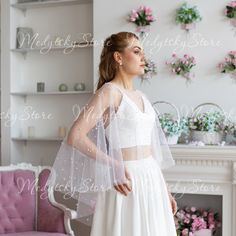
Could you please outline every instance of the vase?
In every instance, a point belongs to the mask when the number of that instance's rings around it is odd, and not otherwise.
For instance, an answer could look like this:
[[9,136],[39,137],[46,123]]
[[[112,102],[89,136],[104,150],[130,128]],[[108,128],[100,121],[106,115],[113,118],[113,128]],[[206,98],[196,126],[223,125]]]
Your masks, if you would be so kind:
[[196,25],[194,24],[196,23],[190,23],[186,24],[181,24],[181,28],[187,31],[194,29]]
[[77,91],[81,91],[85,90],[85,84],[83,83],[76,83],[74,86],[74,90]]
[[236,27],[236,18],[234,18],[230,20],[232,25],[235,27]]
[[139,32],[140,36],[140,38],[145,38],[143,37],[147,35],[146,34],[150,31],[150,26],[148,25],[144,26],[137,26],[137,27],[136,31]]
[[194,232],[194,236],[212,236],[212,230],[210,229],[202,229]]

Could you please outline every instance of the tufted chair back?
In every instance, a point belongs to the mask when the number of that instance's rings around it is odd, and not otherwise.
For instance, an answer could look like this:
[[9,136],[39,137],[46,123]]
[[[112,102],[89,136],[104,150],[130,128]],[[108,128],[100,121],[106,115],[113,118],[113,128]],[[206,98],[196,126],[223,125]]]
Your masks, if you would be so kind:
[[41,167],[39,166],[35,167],[27,163],[20,163],[22,164],[7,166],[0,166],[0,235],[24,236],[29,235],[46,236],[50,235],[55,236],[64,236],[69,235],[74,236],[74,233],[70,225],[70,221],[72,217],[76,218],[76,212],[70,209],[55,201],[52,189],[48,189],[46,186],[47,180],[50,173],[50,167]]
[[35,229],[35,214],[36,206],[35,189],[34,185],[35,181],[35,173],[31,171],[27,170],[16,170],[12,171],[0,172],[0,234],[9,233],[32,231]]

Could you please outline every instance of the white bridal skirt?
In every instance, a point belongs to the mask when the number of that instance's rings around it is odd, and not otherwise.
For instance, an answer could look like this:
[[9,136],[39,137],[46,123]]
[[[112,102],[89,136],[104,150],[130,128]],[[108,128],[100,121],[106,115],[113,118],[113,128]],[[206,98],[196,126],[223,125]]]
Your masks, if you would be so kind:
[[160,168],[152,156],[147,157],[147,158],[136,160],[125,161],[125,165],[130,174],[132,183],[132,191],[126,196],[116,191],[114,188],[105,192],[99,192],[90,235],[91,236],[176,236],[176,232],[175,225],[169,198],[165,182]]

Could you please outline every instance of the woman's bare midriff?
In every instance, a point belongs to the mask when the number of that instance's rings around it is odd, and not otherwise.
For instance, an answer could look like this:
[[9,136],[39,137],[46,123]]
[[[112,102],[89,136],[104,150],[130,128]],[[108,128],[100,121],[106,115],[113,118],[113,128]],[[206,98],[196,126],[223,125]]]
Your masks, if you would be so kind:
[[146,158],[148,157],[152,154],[151,150],[151,146],[135,146],[133,147],[123,148],[121,149],[122,151],[123,160],[125,161],[132,160],[136,160]]

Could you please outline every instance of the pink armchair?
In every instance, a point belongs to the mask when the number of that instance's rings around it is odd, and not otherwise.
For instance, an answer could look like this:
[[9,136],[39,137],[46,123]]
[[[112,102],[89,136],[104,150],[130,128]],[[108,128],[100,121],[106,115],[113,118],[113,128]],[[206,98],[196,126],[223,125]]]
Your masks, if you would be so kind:
[[45,185],[50,172],[50,167],[34,167],[30,164],[23,163],[18,165],[4,166],[0,167],[0,236],[4,235],[11,236],[63,236],[67,235],[74,236],[73,232],[70,225],[70,220],[76,216],[76,212],[65,207],[55,201],[52,189],[45,188]]

